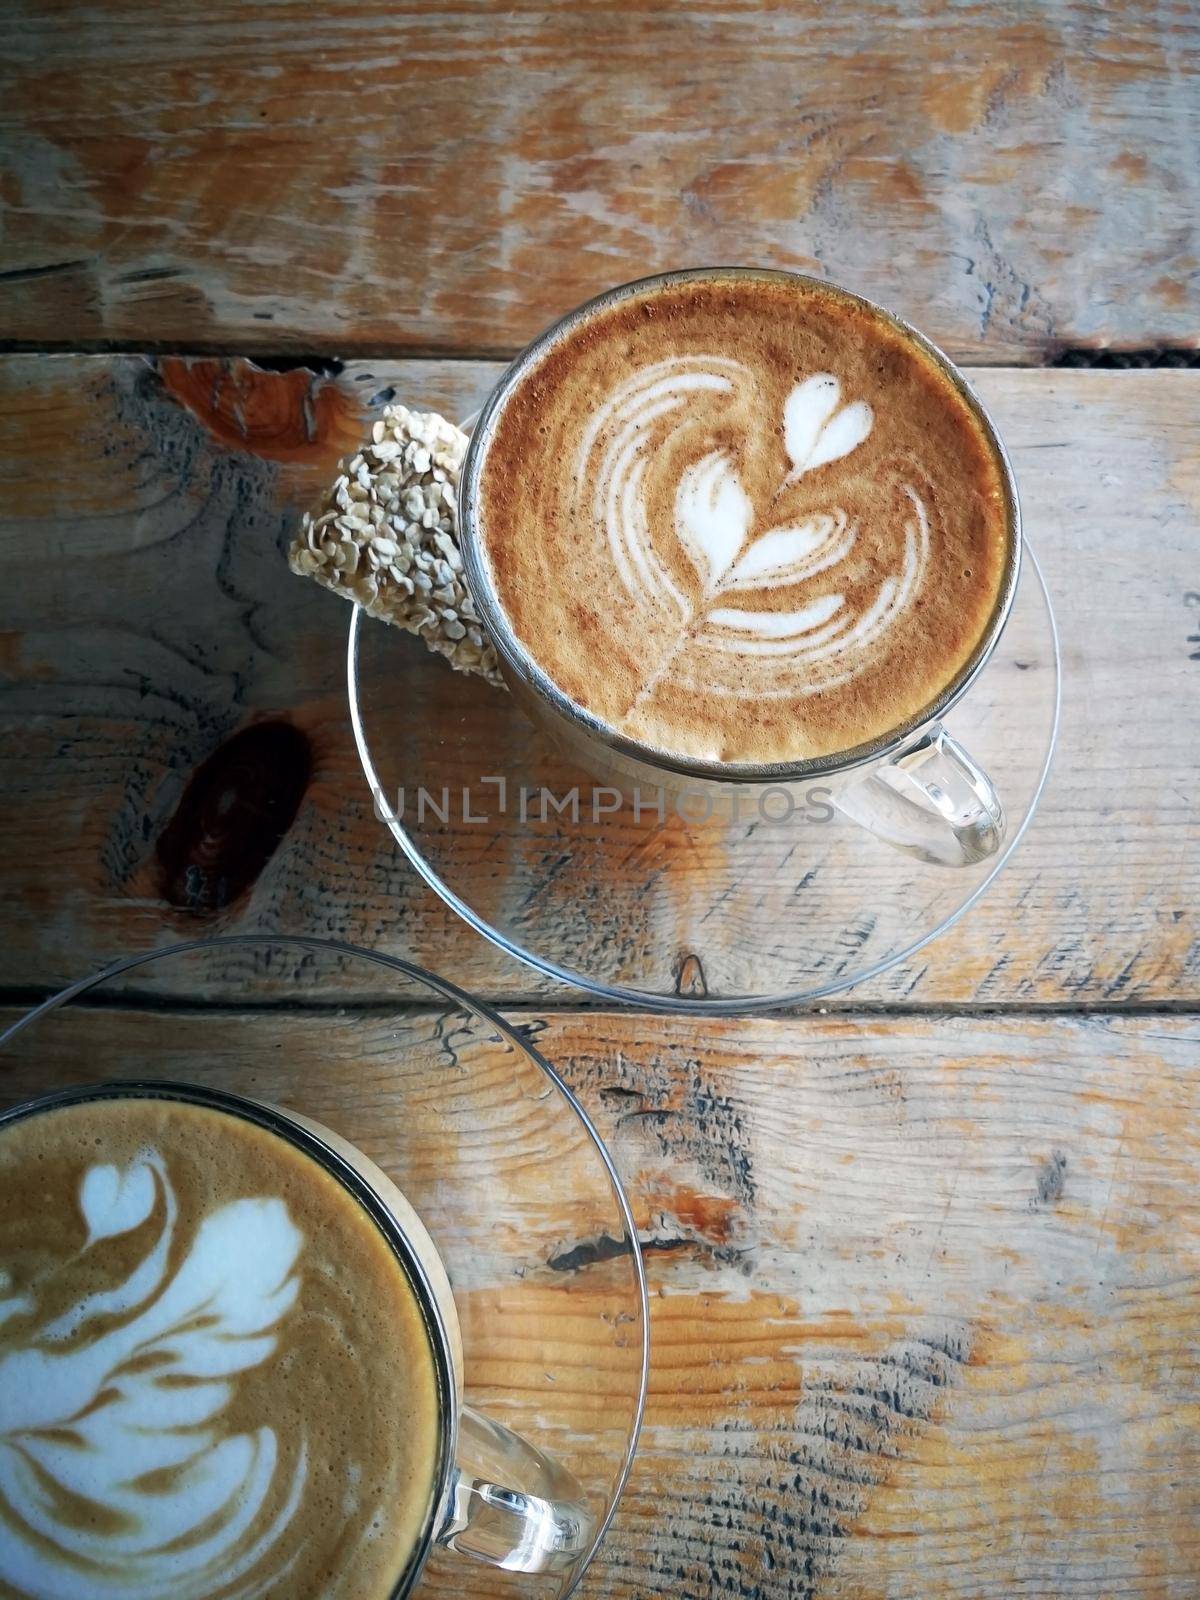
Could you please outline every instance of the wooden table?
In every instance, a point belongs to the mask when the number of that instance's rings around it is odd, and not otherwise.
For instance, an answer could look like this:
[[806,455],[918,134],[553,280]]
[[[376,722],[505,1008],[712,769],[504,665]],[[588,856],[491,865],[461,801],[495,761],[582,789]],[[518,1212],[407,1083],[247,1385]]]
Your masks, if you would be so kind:
[[[900,0],[860,9],[748,0],[442,8],[361,0],[331,5],[4,0],[1,334],[0,851],[4,1014],[119,953],[211,930],[324,932],[417,958],[526,1016],[610,1139],[649,1245],[655,1352],[645,1443],[625,1503],[586,1591],[599,1597],[1180,1597],[1200,1594],[1200,925],[1200,718],[1200,239],[1200,15],[1189,1],[988,6]],[[389,393],[461,412],[526,336],[588,293],[645,271],[719,258],[827,272],[899,308],[967,365],[1008,438],[1063,629],[1066,679],[1062,746],[1039,822],[992,894],[923,955],[816,1012],[716,1024],[596,1011],[499,956],[421,888],[371,814],[346,721],[342,664],[346,612],[284,571],[280,554],[301,506]],[[169,833],[190,780],[219,751],[240,809],[214,840]],[[413,651],[411,693],[428,693],[440,668]]]

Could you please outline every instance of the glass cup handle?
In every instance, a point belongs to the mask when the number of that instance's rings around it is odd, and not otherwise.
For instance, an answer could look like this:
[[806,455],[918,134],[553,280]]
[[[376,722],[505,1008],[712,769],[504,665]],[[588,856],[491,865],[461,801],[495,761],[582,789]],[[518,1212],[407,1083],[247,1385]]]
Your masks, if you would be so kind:
[[597,1522],[587,1507],[583,1489],[563,1466],[505,1427],[464,1406],[460,1421],[457,1460],[453,1473],[445,1518],[437,1540],[458,1552],[502,1569],[531,1573],[553,1572],[568,1569],[591,1549]]
[[955,866],[976,864],[995,854],[1003,839],[1005,827],[1004,811],[990,778],[941,724],[935,724],[832,800],[839,810],[897,848],[925,862]]

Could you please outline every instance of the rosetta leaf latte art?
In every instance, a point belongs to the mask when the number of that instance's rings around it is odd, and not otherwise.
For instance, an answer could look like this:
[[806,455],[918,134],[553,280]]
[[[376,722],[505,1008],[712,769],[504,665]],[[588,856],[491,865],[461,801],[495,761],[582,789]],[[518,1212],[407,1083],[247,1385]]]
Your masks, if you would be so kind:
[[[673,577],[647,504],[644,487],[654,458],[696,424],[702,406],[711,405],[719,422],[723,402],[754,391],[753,375],[743,363],[726,357],[680,356],[638,370],[600,408],[580,443],[578,483],[591,485],[594,522],[603,530],[615,570],[632,600],[655,616],[676,618],[677,641],[642,687],[636,705],[667,675],[694,692],[782,697],[815,692],[850,679],[873,659],[886,632],[908,607],[919,588],[928,555],[930,522],[922,499],[910,482],[886,476],[895,522],[896,569],[883,577],[869,602],[852,605],[837,584],[838,568],[852,556],[859,530],[851,515],[836,503],[810,512],[794,523],[771,520],[772,507],[793,485],[857,450],[872,434],[875,412],[864,400],[844,400],[841,382],[833,373],[809,374],[793,387],[784,404],[781,434],[789,466],[768,505],[755,506],[728,448],[710,448],[682,467],[674,492],[672,532],[699,580],[699,598],[689,599]],[[679,658],[687,645],[694,672],[697,652],[703,655],[704,677],[692,676]],[[771,605],[771,592],[786,590],[789,604]],[[802,589],[819,577],[821,584],[806,597]]]
[[[840,547],[831,537],[844,531],[845,513],[812,516],[798,527],[771,527],[742,552],[755,519],[754,508],[740,481],[733,462],[725,452],[714,451],[684,470],[676,497],[676,532],[695,563],[708,594],[727,588],[772,585],[798,581],[831,563],[811,560],[819,551],[837,560]],[[819,374],[795,386],[785,406],[785,442],[793,467],[782,488],[808,472],[847,455],[869,436],[874,418],[870,407],[861,401],[840,409],[840,384],[833,375]]]
[[846,456],[869,436],[874,420],[871,407],[861,400],[841,408],[841,385],[835,375],[823,373],[805,379],[793,389],[785,405],[784,417],[785,443],[793,467],[787,481],[793,482],[807,472]]
[[676,528],[706,584],[711,588],[720,582],[739,552],[753,520],[753,507],[740,482],[733,464],[723,452],[713,452],[685,470],[680,482],[676,500]]
[[[5,1536],[0,1542],[0,1590],[67,1600],[200,1600],[215,1593],[248,1597],[286,1579],[286,1559],[274,1571],[271,1553],[296,1515],[308,1468],[302,1444],[293,1467],[285,1469],[278,1439],[270,1425],[238,1430],[224,1416],[245,1374],[276,1353],[279,1326],[297,1300],[302,1237],[280,1198],[235,1199],[205,1216],[180,1254],[176,1202],[165,1163],[148,1150],[125,1169],[96,1165],[83,1178],[79,1204],[90,1229],[84,1255],[158,1216],[157,1236],[122,1284],[82,1301],[55,1325],[33,1325],[0,1359],[0,1488]],[[89,1337],[82,1336],[102,1311],[107,1321]],[[14,1313],[34,1317],[37,1307],[25,1300]]]
[[762,535],[728,573],[725,587],[752,587],[767,581],[782,583],[798,580],[810,573],[812,555],[825,547],[834,528],[835,518],[825,514],[816,514],[797,527],[778,527]]

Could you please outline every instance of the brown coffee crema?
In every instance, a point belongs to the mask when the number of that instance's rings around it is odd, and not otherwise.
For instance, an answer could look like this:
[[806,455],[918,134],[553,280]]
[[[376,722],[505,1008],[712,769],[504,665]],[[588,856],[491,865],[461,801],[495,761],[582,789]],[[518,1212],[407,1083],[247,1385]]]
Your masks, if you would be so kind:
[[421,1308],[390,1245],[360,1204],[328,1171],[281,1137],[232,1114],[167,1100],[119,1098],[64,1106],[0,1128],[0,1594],[54,1596],[58,1600],[211,1600],[269,1596],[274,1600],[387,1600],[432,1515],[439,1450],[439,1381]]
[[482,462],[477,519],[481,559],[499,606],[527,657],[572,703],[610,730],[663,755],[755,765],[833,756],[887,735],[929,707],[970,661],[997,612],[1013,539],[1002,461],[982,421],[939,363],[885,316],[836,290],[790,280],[717,275],[651,287],[601,308],[553,340],[503,402]]

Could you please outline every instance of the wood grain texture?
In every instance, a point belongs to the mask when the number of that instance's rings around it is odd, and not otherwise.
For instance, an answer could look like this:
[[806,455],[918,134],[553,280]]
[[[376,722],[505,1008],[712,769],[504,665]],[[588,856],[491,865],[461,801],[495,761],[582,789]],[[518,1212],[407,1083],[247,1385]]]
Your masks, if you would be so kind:
[[[522,1019],[595,1117],[627,1183],[644,1246],[652,1293],[652,1378],[647,1423],[631,1486],[587,1591],[599,1600],[1012,1600],[1016,1596],[1183,1600],[1199,1589],[1200,1241],[1193,1200],[1200,1177],[1200,1033],[1194,1019],[818,1018],[709,1023],[700,1044],[692,1021],[585,1012]],[[465,1313],[500,1339],[480,1379],[489,1402],[518,1420],[541,1376],[522,1354],[521,1298],[575,1383],[590,1370],[597,1428],[620,1401],[622,1368],[597,1321],[620,1261],[604,1258],[571,1172],[527,1101],[496,1173],[476,1129],[429,1121],[429,1098],[410,1102],[408,1085],[443,1057],[448,1030],[430,1015],[102,1010],[64,1019],[47,1049],[26,1036],[0,1065],[5,1101],[45,1089],[61,1075],[183,1071],[304,1108],[354,1136],[387,1166],[393,1103],[419,1108],[403,1180],[440,1206],[434,1231],[457,1264],[510,1252],[523,1277],[467,1289]],[[455,1211],[457,1184],[488,1181],[490,1194],[522,1197],[499,1230]],[[469,1051],[450,1076],[461,1086]]]
[[[268,929],[333,935],[421,960],[484,995],[520,1000],[550,987],[482,941],[422,888],[373,813],[349,731],[344,682],[346,605],[288,573],[280,556],[300,504],[314,494],[371,402],[395,393],[462,415],[484,394],[495,368],[473,363],[356,364],[336,378],[263,373],[244,364],[7,357],[0,367],[0,550],[11,580],[0,597],[0,862],[7,926],[0,981],[23,988],[62,983],[114,956],[194,933]],[[855,1000],[910,1004],[1189,1004],[1200,990],[1196,702],[1200,588],[1200,373],[986,372],[977,375],[1015,457],[1031,537],[1044,563],[1061,619],[1066,681],[1062,748],[1033,831],[982,903],[928,951],[856,992]],[[431,717],[475,716],[482,741],[493,703],[485,689],[463,701],[459,680],[413,642],[403,657],[402,694]],[[505,861],[476,828],[454,842],[484,904],[505,894]],[[560,960],[586,959],[589,940],[606,937],[602,898],[563,908],[556,935]],[[716,919],[706,921],[699,963],[716,969],[726,942],[742,936]],[[172,819],[191,816],[191,855],[172,855]],[[556,862],[541,867],[549,907]]]
[[895,0],[860,9],[754,0],[545,5],[474,0],[454,8],[358,0],[313,11],[293,0],[249,7],[225,0],[198,9],[183,0],[4,0],[0,122],[7,158],[0,338],[62,349],[90,341],[236,351],[512,352],[558,313],[611,284],[661,268],[730,260],[815,270],[893,305],[961,357],[1034,362],[1061,345],[1189,343],[1200,337],[1197,245],[1200,23],[1187,0],[1100,7],[1088,0],[1010,7]]

